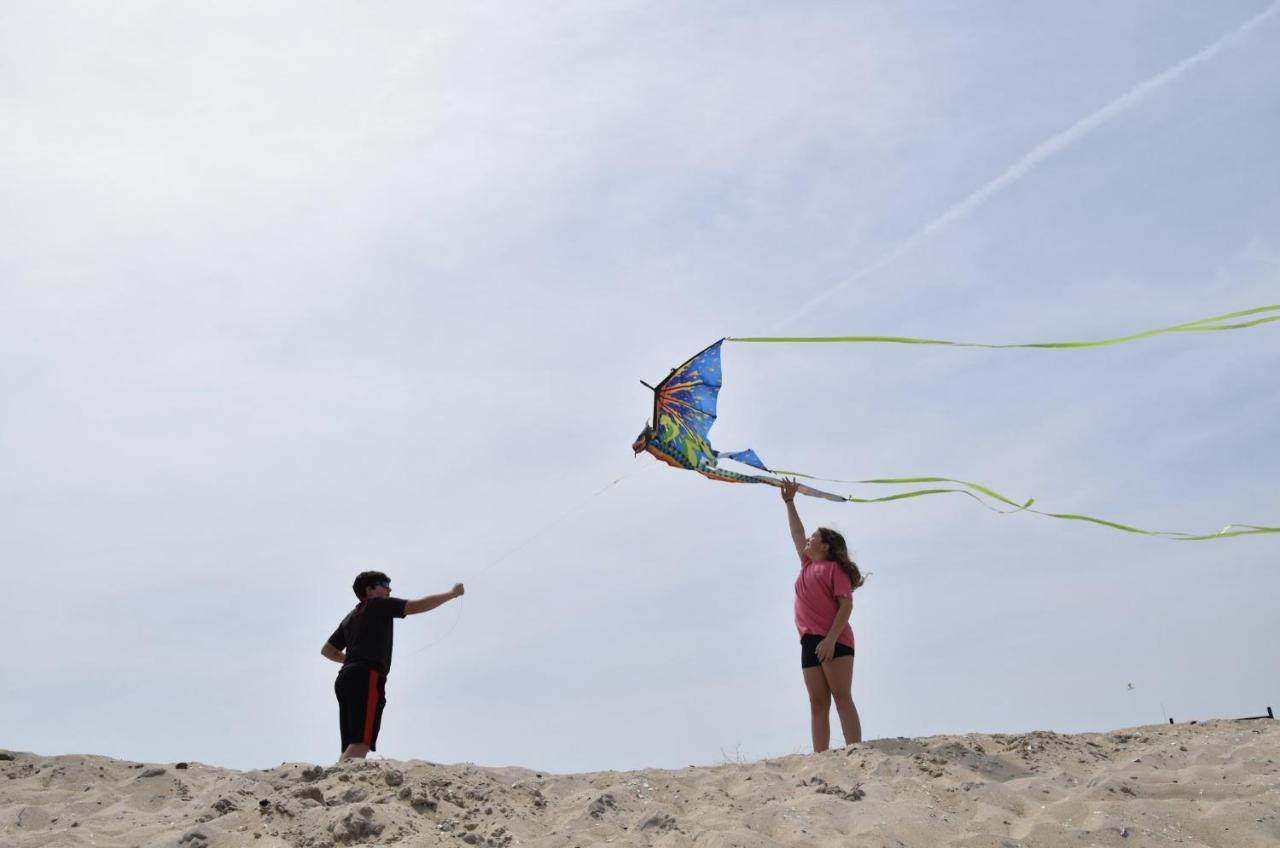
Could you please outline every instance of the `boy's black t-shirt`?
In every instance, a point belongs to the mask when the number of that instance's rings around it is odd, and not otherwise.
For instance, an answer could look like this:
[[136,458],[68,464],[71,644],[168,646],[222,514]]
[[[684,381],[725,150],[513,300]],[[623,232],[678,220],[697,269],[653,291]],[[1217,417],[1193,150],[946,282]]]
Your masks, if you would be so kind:
[[342,668],[353,666],[368,668],[378,671],[385,676],[389,671],[392,655],[394,618],[405,618],[407,600],[388,596],[388,598],[371,598],[361,603],[346,616],[328,640],[329,644],[341,651],[345,650],[347,656]]

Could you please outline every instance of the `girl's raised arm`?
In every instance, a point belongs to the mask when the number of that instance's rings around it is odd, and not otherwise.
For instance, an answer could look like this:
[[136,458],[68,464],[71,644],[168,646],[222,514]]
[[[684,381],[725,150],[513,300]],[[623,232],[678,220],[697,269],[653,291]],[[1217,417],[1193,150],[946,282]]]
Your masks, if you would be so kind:
[[784,479],[781,485],[781,495],[787,510],[790,533],[798,555],[803,558],[803,553],[806,542],[806,533],[793,501],[799,485],[794,479]]

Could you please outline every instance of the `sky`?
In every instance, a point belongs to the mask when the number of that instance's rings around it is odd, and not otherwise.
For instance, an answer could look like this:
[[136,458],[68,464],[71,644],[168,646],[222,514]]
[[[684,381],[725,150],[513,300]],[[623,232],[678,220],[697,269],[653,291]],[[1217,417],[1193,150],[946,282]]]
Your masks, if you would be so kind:
[[[398,623],[380,755],[566,772],[714,764],[806,751],[808,714],[791,611],[796,563],[776,489],[712,482],[629,452],[650,411],[649,383],[723,335],[887,334],[1001,343],[1102,338],[1280,301],[1280,4],[1262,2],[690,3],[617,2],[220,4],[9,2],[0,15],[0,544],[10,646],[0,657],[0,748],[254,768],[339,754],[334,670],[318,649],[354,601],[349,583],[361,569],[385,570],[404,598],[468,586],[464,599]],[[855,694],[867,738],[1041,729],[1072,732],[1260,713],[1279,702],[1280,536],[1179,543],[1029,515],[999,516],[957,496],[867,506],[799,499],[804,522],[842,530],[869,580],[854,598]],[[725,344],[716,447],[756,450],[766,463],[843,480],[935,474],[980,482],[1054,512],[1083,512],[1155,529],[1211,533],[1232,522],[1278,526],[1280,324],[1078,351]]]

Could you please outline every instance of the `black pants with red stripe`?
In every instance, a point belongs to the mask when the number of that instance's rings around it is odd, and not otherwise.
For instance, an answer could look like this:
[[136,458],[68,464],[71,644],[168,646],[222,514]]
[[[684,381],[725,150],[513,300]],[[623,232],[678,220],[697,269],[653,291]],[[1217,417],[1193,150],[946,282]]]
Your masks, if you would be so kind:
[[376,750],[376,742],[385,705],[385,676],[376,670],[357,666],[345,666],[340,671],[335,682],[335,693],[338,701],[342,750],[353,744],[367,745],[371,750]]

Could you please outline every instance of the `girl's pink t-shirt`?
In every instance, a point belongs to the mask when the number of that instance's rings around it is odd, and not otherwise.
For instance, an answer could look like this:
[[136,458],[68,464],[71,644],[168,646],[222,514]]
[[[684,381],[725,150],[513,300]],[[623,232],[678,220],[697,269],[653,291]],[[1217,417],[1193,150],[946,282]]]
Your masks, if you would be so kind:
[[[836,562],[827,560],[812,561],[802,556],[800,572],[795,583],[795,604],[794,611],[795,623],[800,635],[814,634],[825,638],[834,620],[839,607],[837,599],[841,597],[852,597],[852,585],[849,577]],[[837,637],[837,642],[854,648],[854,638],[851,626],[847,623]]]

